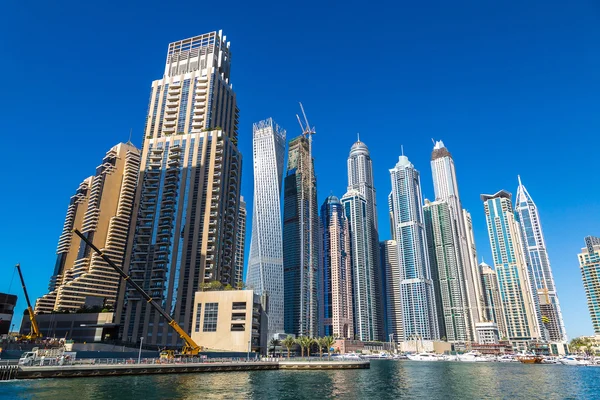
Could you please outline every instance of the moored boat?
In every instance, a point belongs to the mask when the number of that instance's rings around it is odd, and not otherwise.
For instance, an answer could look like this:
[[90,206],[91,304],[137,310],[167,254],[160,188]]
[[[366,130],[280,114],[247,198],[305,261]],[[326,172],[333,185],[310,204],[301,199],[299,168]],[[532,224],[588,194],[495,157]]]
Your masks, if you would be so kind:
[[521,354],[516,357],[516,359],[522,363],[527,364],[541,364],[545,357],[532,354]]
[[437,355],[432,353],[419,353],[417,354],[412,354],[408,355],[408,359],[414,361],[442,361],[443,359]]
[[563,357],[558,360],[561,364],[565,365],[578,366],[586,366],[591,365],[591,364],[590,360],[582,357],[574,356],[567,356]]

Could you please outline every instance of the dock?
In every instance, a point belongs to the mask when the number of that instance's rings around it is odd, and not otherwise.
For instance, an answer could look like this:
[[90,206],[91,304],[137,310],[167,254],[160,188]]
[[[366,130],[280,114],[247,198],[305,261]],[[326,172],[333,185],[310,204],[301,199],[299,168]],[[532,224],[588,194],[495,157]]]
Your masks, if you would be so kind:
[[17,379],[71,378],[86,377],[116,376],[139,375],[205,373],[247,371],[280,370],[328,370],[351,369],[370,369],[370,361],[339,361],[313,360],[307,361],[285,360],[283,361],[250,361],[169,363],[165,364],[157,363],[144,363],[138,364],[130,363],[86,364],[39,366],[5,366],[6,370],[0,371],[0,380]]

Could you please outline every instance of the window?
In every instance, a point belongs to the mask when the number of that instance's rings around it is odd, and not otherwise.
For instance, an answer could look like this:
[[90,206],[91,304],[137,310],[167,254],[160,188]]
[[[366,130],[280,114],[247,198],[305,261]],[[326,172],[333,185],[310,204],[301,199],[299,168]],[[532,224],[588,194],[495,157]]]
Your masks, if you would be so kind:
[[244,313],[232,313],[232,320],[235,321],[244,321],[246,318],[246,314]]
[[218,313],[218,303],[206,303],[205,306],[204,319],[203,332],[216,332]]
[[196,319],[195,328],[195,332],[200,332],[200,328],[201,312],[202,304],[200,303],[199,302],[197,306]]
[[231,324],[231,331],[245,331],[245,324]]
[[233,302],[232,309],[235,310],[245,310],[246,308],[246,302]]

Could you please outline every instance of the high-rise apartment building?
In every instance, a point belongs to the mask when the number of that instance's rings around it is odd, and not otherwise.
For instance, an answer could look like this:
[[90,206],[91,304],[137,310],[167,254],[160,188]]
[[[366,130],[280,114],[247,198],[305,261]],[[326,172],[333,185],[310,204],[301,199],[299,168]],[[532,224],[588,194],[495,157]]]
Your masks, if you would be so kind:
[[469,334],[469,325],[470,321],[461,260],[460,253],[456,251],[459,245],[457,222],[447,201],[443,200],[432,202],[425,200],[424,215],[431,271],[435,289],[438,321],[440,332],[440,336],[450,342],[465,342],[473,339]]
[[281,128],[270,118],[253,125],[254,188],[251,244],[248,265],[247,283],[257,294],[261,295],[266,292],[268,296],[268,304],[267,309],[270,338],[275,334],[284,332],[284,266],[282,236],[281,205],[280,203],[284,164],[286,131]]
[[529,341],[542,339],[541,330],[541,315],[536,304],[537,297],[532,282],[521,242],[521,234],[519,224],[515,217],[511,201],[511,194],[502,190],[493,195],[481,195],[484,205],[491,248],[501,296],[506,326],[507,337],[512,343],[514,348],[525,349]]
[[356,339],[364,341],[378,340],[380,331],[377,300],[378,298],[376,280],[375,258],[372,253],[373,249],[371,245],[373,232],[369,218],[368,206],[365,198],[358,190],[350,189],[341,199],[344,210],[349,223],[351,243],[351,260],[353,281],[354,333]]
[[[242,157],[237,147],[237,126],[238,112],[235,95],[230,84],[230,54],[229,45],[220,31],[175,42],[169,45],[163,78],[153,82],[147,116],[138,188],[127,250],[125,266],[132,279],[146,290],[187,332],[191,332],[194,295],[202,285],[213,281],[233,285],[235,277],[235,255],[238,225]],[[164,346],[181,344],[181,340],[154,309],[133,290],[122,284],[116,318],[122,325],[122,339],[129,342],[139,341],[142,336],[145,343]]]
[[298,336],[304,335],[313,337],[318,335],[319,311],[318,297],[319,231],[316,178],[314,172],[314,164],[311,153],[312,138],[302,135],[289,141],[287,173],[284,182],[283,240],[284,280],[284,298],[285,302],[284,317],[284,332]]
[[589,236],[584,239],[586,247],[582,248],[582,252],[578,255],[581,272],[589,310],[595,335],[600,335],[600,238]]
[[395,236],[398,248],[398,256],[400,267],[400,287],[403,323],[402,327],[404,336],[402,340],[410,340],[414,338],[425,340],[436,340],[440,338],[434,293],[434,287],[429,262],[422,204],[422,197],[419,173],[406,156],[402,155],[394,168],[390,170],[392,186],[392,208],[394,215],[394,221]]
[[101,306],[114,307],[121,277],[73,233],[73,229],[78,229],[117,264],[122,265],[132,211],[140,162],[140,151],[130,143],[120,143],[109,150],[96,170],[96,174],[83,181],[70,201],[62,233],[59,240],[56,263],[49,287],[49,293],[41,297],[36,304],[36,312],[67,311],[75,311],[84,306]]
[[384,280],[385,284],[384,304],[384,324],[386,340],[400,342],[404,336],[402,326],[402,303],[400,287],[400,267],[398,257],[398,246],[396,240],[387,240],[380,243],[380,259],[382,268],[385,272],[385,276]]
[[320,295],[322,335],[332,336],[338,338],[352,339],[354,337],[353,316],[352,278],[349,225],[341,203],[337,197],[329,196],[321,206],[322,253],[320,285],[319,291]]
[[518,176],[519,184],[515,201],[515,210],[517,214],[523,237],[524,251],[532,273],[542,316],[548,318],[548,322],[544,324],[550,341],[566,341],[567,337],[557,293],[548,255],[538,210],[532,198]]
[[467,226],[470,222],[470,216],[463,210],[459,194],[454,160],[451,154],[441,141],[436,141],[431,157],[431,166],[434,186],[435,200],[445,201],[448,205],[448,210],[456,237],[453,244],[453,250],[448,250],[456,255],[456,261],[461,272],[460,277],[461,290],[453,293],[462,293],[465,298],[460,300],[456,299],[455,303],[464,303],[468,311],[467,319],[467,340],[473,340],[475,336],[475,324],[480,321],[480,315],[482,311],[481,296],[481,290],[477,265],[477,258],[472,228]]
[[483,262],[479,266],[482,291],[484,299],[484,312],[481,319],[485,322],[492,322],[496,324],[499,332],[500,339],[507,338],[506,326],[504,320],[504,315],[502,302],[496,273],[493,268]]
[[245,255],[246,222],[247,216],[246,204],[243,196],[240,196],[240,200],[238,214],[238,229],[236,233],[236,244],[234,264],[234,271],[233,288],[240,288],[243,284],[243,278]]
[[375,323],[376,327],[375,340],[385,340],[384,335],[384,323],[383,319],[384,313],[383,305],[384,301],[383,294],[384,294],[383,279],[381,272],[379,256],[379,239],[377,215],[376,190],[374,184],[372,161],[369,150],[365,143],[359,139],[352,145],[347,162],[348,176],[348,191],[357,191],[362,195],[366,202],[367,212],[367,226],[370,231],[370,243],[371,249],[367,255],[371,259],[367,262],[374,270],[374,293],[376,298],[375,302],[377,322]]

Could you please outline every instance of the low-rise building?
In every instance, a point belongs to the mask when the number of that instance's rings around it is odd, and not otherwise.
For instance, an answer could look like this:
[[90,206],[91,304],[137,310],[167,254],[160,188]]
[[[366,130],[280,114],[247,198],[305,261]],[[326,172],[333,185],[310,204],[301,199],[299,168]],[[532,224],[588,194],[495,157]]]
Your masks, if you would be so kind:
[[499,329],[497,324],[493,322],[480,322],[475,324],[475,326],[477,337],[477,342],[480,344],[494,344],[498,343],[499,339]]
[[471,343],[468,349],[470,351],[477,351],[483,354],[488,355],[495,355],[510,354],[514,353],[512,345],[510,341],[502,340],[497,343],[489,344]]
[[268,328],[267,315],[265,311],[266,295],[260,296],[255,294],[253,290],[221,290],[196,292],[195,297],[191,337],[199,345],[208,350],[213,350],[237,352],[258,352],[265,354],[267,350]]
[[17,300],[17,296],[12,294],[0,293],[0,336],[6,335],[10,332],[13,315]]
[[[118,329],[118,324],[113,323],[114,312],[93,312],[91,313],[59,313],[37,314],[36,319],[40,331],[44,337],[61,338],[71,339],[78,343],[89,342],[87,343],[113,340],[117,339]],[[31,323],[28,314],[25,314],[22,319],[20,331],[21,334],[27,334],[31,332]]]
[[411,340],[400,342],[399,346],[399,350],[402,352],[410,353],[433,352],[439,354],[450,353],[456,351],[455,347],[453,343],[443,341],[439,341],[423,340],[418,339],[416,340]]

